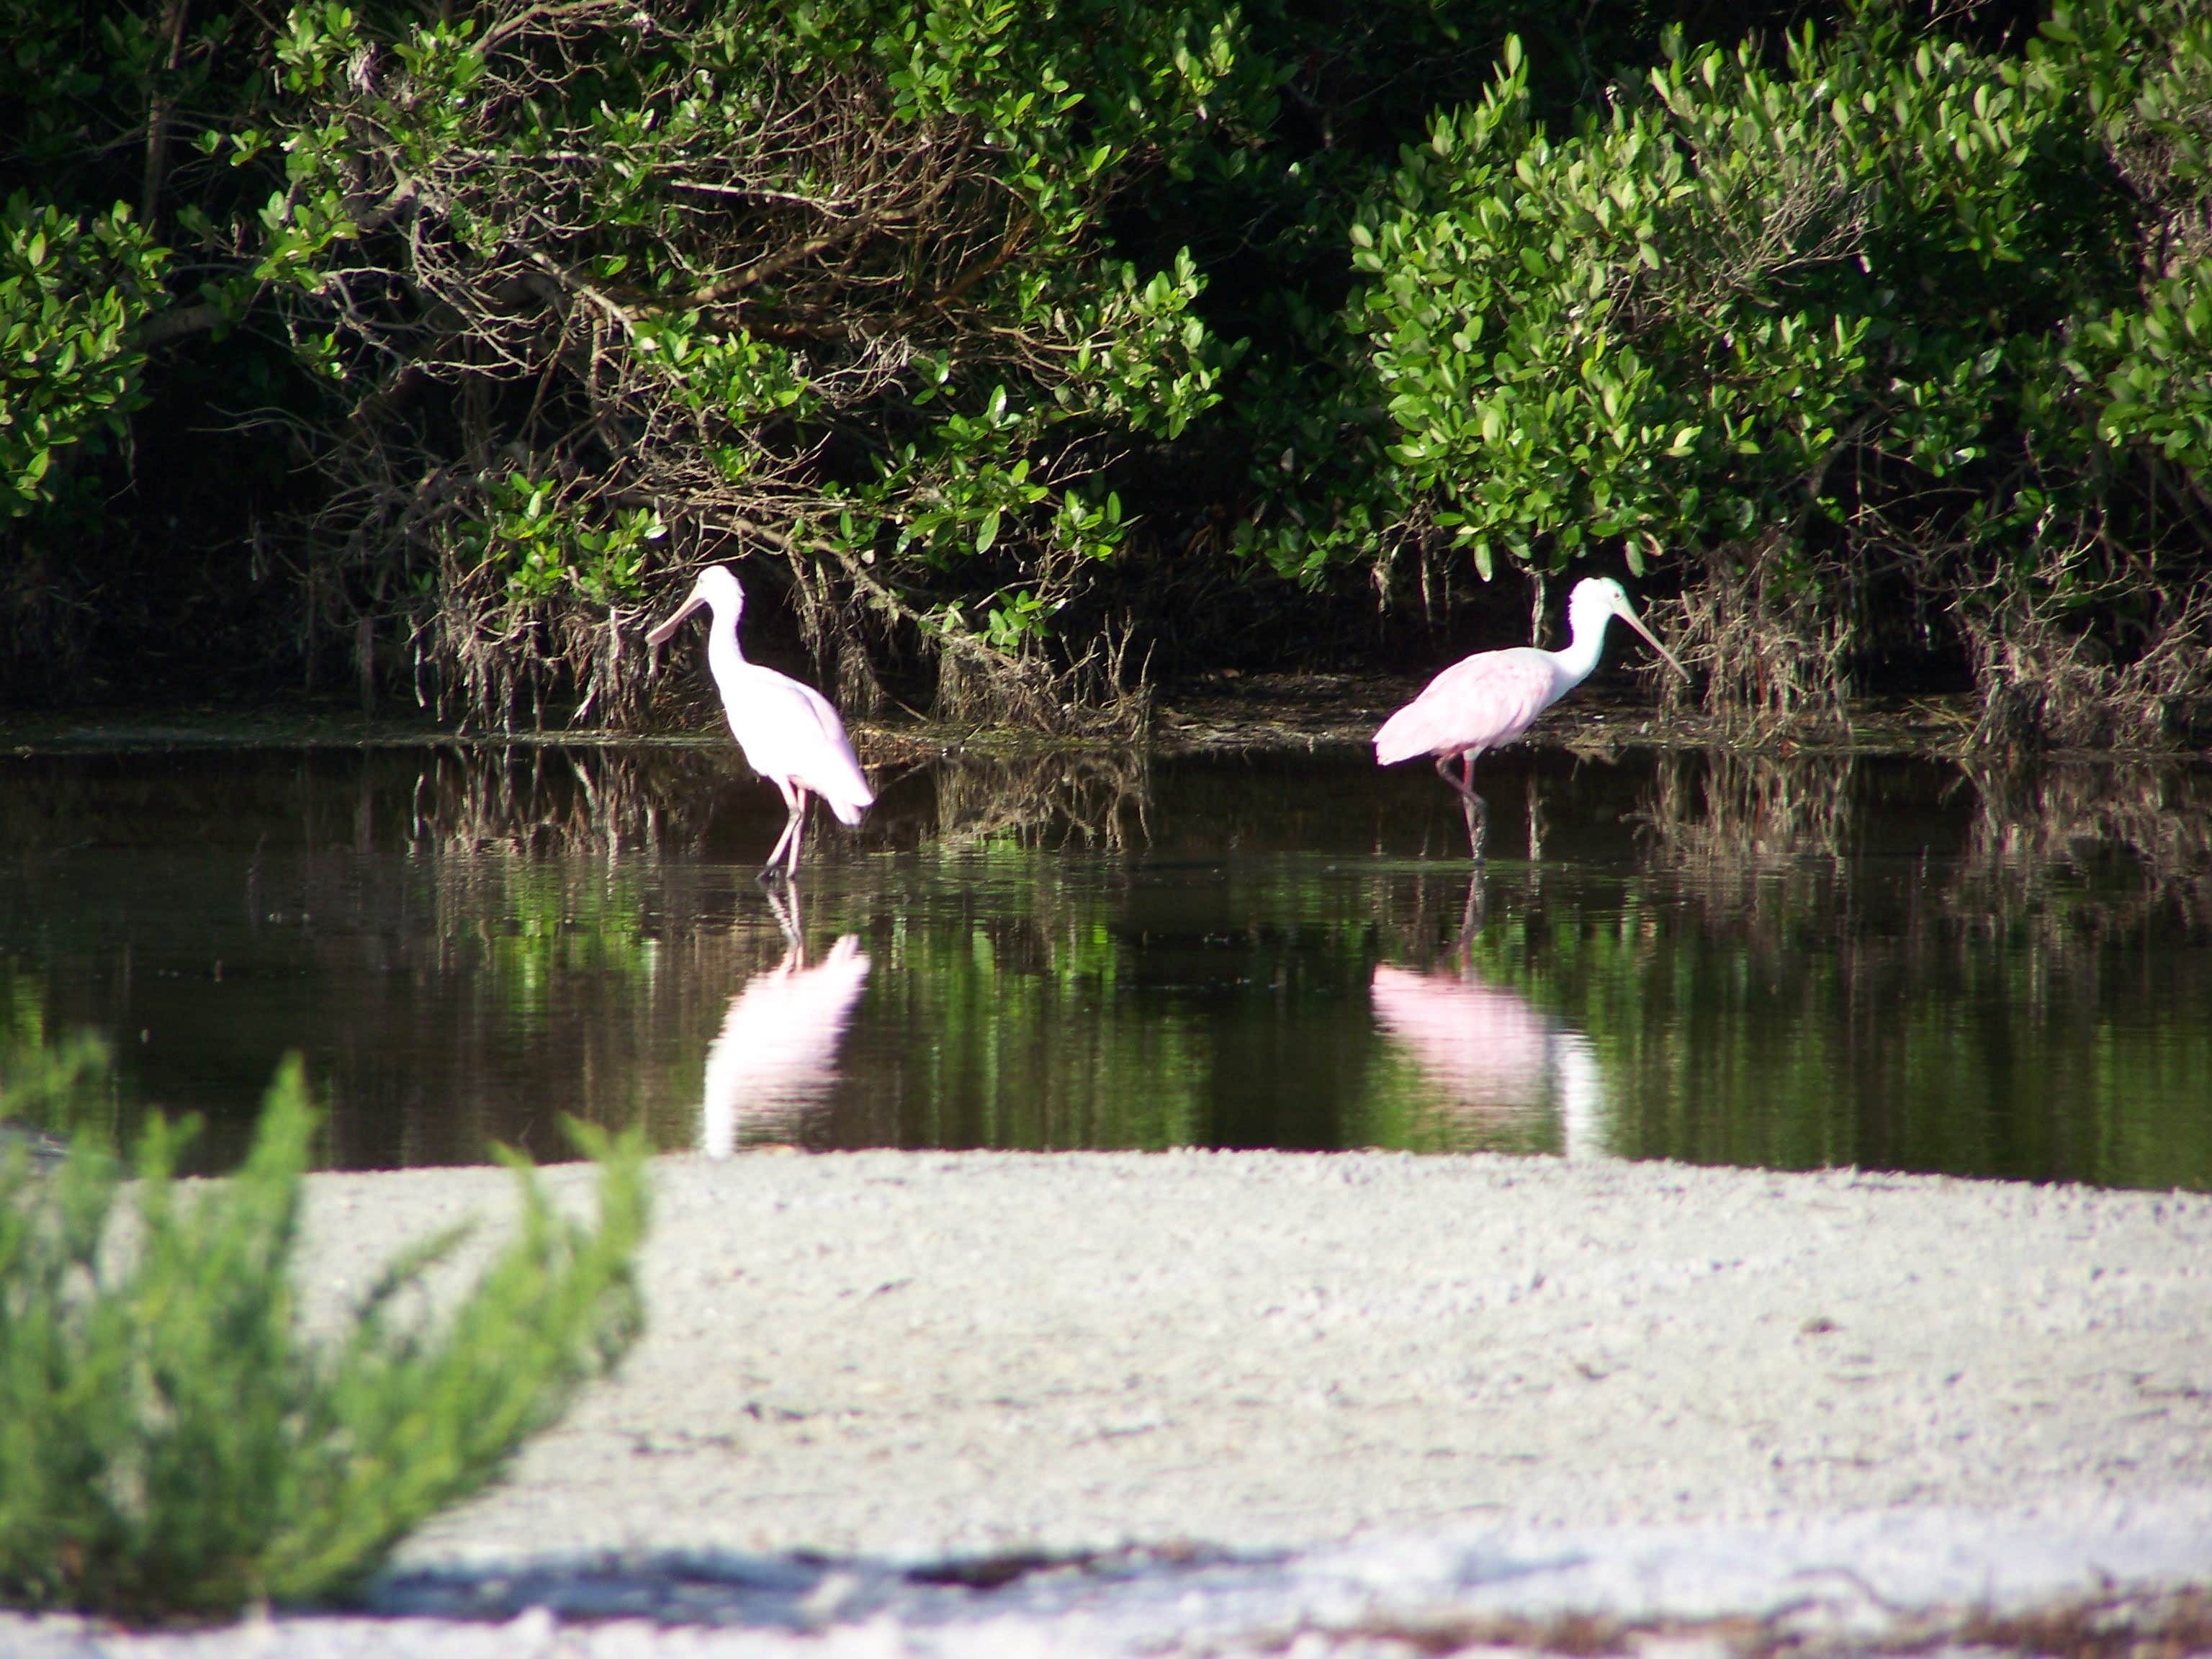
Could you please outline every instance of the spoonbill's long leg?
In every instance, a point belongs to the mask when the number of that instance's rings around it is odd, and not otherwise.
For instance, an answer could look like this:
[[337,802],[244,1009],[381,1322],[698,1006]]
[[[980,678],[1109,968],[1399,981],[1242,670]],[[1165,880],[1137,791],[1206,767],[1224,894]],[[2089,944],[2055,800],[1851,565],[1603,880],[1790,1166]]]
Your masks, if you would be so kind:
[[799,858],[806,811],[809,801],[809,792],[803,787],[794,787],[796,800],[788,831],[789,840],[786,866],[787,880],[795,878],[796,868]]
[[787,783],[779,783],[786,799],[789,815],[783,830],[760,872],[763,879],[771,879],[777,874],[779,863],[788,846],[793,848],[795,861],[796,839],[804,814],[805,794]]
[[[1469,750],[1457,756],[1447,754],[1437,757],[1435,766],[1440,776],[1462,798],[1472,858],[1478,865],[1483,861],[1487,819],[1486,800],[1474,790],[1472,783],[1474,764],[1480,750]],[[1455,775],[1452,767],[1455,758],[1461,763],[1461,772]]]

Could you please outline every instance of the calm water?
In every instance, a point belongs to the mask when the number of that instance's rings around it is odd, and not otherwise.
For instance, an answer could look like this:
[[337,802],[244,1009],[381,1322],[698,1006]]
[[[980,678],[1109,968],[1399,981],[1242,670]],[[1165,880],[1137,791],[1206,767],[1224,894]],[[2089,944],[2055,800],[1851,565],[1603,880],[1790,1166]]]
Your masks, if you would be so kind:
[[1422,768],[1379,774],[1358,757],[946,763],[894,777],[862,832],[821,831],[793,915],[781,917],[752,873],[781,823],[781,804],[723,750],[204,751],[0,757],[0,1045],[88,1026],[113,1044],[117,1127],[152,1107],[204,1115],[204,1166],[231,1158],[278,1057],[297,1048],[329,1113],[326,1161],[358,1169],[481,1160],[494,1140],[562,1156],[562,1116],[645,1126],[661,1147],[1379,1147],[1683,1158],[1795,1168],[1826,1164],[2212,1188],[2212,773],[2113,766],[1976,777],[1948,763],[1511,753],[1486,762],[1493,823],[1487,878],[1473,889],[1455,799]]

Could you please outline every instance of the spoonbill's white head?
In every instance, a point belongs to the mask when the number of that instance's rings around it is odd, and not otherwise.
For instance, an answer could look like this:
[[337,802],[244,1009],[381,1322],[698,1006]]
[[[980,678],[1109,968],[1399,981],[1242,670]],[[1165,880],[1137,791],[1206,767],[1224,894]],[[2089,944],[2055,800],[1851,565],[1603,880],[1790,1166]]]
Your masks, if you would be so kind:
[[1617,616],[1639,633],[1669,667],[1686,680],[1689,677],[1686,671],[1663,647],[1636,612],[1620,583],[1613,578],[1595,577],[1581,580],[1571,591],[1567,605],[1571,635],[1580,636],[1587,630],[1601,631],[1607,620]]
[[657,646],[664,642],[691,613],[703,605],[708,607],[718,620],[727,611],[732,628],[742,611],[744,594],[737,577],[725,565],[711,565],[700,573],[689,596],[676,611],[647,634],[647,644]]

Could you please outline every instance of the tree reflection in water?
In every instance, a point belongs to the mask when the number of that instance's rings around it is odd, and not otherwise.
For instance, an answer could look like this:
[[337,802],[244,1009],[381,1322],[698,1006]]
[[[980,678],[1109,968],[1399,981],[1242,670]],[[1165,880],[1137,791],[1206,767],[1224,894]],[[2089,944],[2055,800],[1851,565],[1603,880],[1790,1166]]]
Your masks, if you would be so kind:
[[770,1135],[817,1147],[1560,1149],[1796,1168],[1834,1164],[2212,1189],[2212,769],[2119,761],[1996,771],[1888,756],[1531,752],[1500,759],[1487,879],[1471,896],[1455,813],[1353,756],[915,757],[864,830],[808,873],[809,955],[750,878],[782,813],[702,750],[424,748],[0,757],[0,1033],[94,1030],[115,1050],[117,1130],[155,1109],[206,1116],[196,1170],[234,1159],[276,1060],[298,1048],[328,1106],[324,1156],[339,1168],[473,1161],[501,1142],[557,1158],[561,1116],[645,1127],[658,1147],[723,1151]]

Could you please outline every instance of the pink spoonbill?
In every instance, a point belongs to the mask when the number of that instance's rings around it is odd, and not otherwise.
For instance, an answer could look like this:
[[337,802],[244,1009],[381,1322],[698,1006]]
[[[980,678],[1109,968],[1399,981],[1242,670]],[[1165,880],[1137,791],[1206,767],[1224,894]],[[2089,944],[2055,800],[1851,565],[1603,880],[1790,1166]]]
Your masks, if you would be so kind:
[[733,735],[749,764],[782,793],[790,817],[762,872],[763,880],[775,875],[781,858],[786,880],[796,872],[809,796],[820,795],[842,823],[856,826],[875,799],[835,708],[817,691],[769,668],[746,660],[737,639],[744,593],[736,576],[724,565],[702,569],[684,603],[646,636],[655,647],[669,638],[682,622],[703,604],[712,611],[707,656]]
[[1562,651],[1519,647],[1475,653],[1440,672],[1413,701],[1386,720],[1374,738],[1377,763],[1387,766],[1423,756],[1433,757],[1439,775],[1462,797],[1473,858],[1480,861],[1487,808],[1472,785],[1474,762],[1483,750],[1519,739],[1543,711],[1589,677],[1598,664],[1607,623],[1615,616],[1631,624],[1677,674],[1688,675],[1636,614],[1619,581],[1593,577],[1577,583],[1567,601],[1571,641]]

